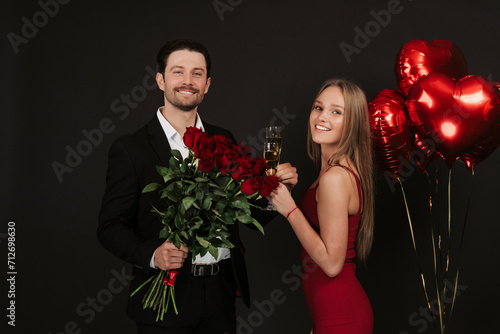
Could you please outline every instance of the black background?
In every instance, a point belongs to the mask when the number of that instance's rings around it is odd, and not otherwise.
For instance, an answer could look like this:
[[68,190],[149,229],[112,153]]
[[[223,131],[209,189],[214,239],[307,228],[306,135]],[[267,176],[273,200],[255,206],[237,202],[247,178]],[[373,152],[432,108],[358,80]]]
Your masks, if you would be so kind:
[[[1,111],[2,185],[0,245],[1,253],[1,327],[12,333],[134,333],[135,324],[125,317],[127,287],[114,276],[130,272],[130,267],[102,249],[96,239],[97,216],[104,187],[108,148],[115,138],[134,131],[150,120],[163,100],[160,90],[140,88],[154,84],[147,68],[154,68],[157,51],[167,40],[186,37],[198,40],[207,46],[213,59],[212,86],[199,110],[204,120],[230,129],[240,141],[250,142],[277,115],[276,124],[284,126],[283,161],[289,161],[298,168],[300,179],[295,194],[298,198],[317,176],[306,154],[305,138],[309,107],[323,80],[333,76],[353,78],[365,91],[369,100],[383,88],[397,89],[394,71],[395,55],[411,39],[448,39],[460,47],[468,62],[469,73],[500,81],[499,2],[493,1],[381,1],[258,1],[244,0],[196,1],[72,1],[59,5],[58,12],[44,21],[38,1],[3,1],[1,10],[2,60]],[[469,198],[470,205],[461,257],[459,287],[449,333],[498,333],[500,254],[497,239],[500,231],[498,198],[500,155],[499,149],[477,167],[474,179],[459,162],[452,169],[452,261],[448,281],[454,281],[461,231]],[[391,183],[378,171],[375,242],[367,268],[359,266],[358,275],[373,305],[376,333],[433,333],[433,327],[425,317],[425,300],[400,187]],[[243,229],[254,306],[250,309],[237,302],[239,333],[308,333],[312,324],[293,268],[299,264],[298,241],[282,216],[268,226],[265,236]],[[421,262],[432,301],[435,297],[427,199],[428,178],[415,170],[404,183]],[[7,227],[8,221],[16,224],[16,327],[7,326]],[[385,11],[392,2],[398,10],[348,62],[338,45],[343,42],[354,45],[355,27],[362,29],[374,20],[373,12]],[[434,220],[447,224],[447,170],[441,160],[437,175],[435,162],[431,164],[431,179],[439,178],[439,193],[434,199]],[[53,166],[55,162],[66,165],[68,149],[79,149],[86,154],[58,179]],[[39,19],[38,31],[14,48],[8,36],[22,36],[24,23],[35,18]],[[95,144],[87,146],[84,132],[97,129],[104,118],[109,120],[112,130],[94,138]],[[137,99],[128,106],[122,99],[133,94]],[[225,9],[216,9],[216,4],[226,4]]]

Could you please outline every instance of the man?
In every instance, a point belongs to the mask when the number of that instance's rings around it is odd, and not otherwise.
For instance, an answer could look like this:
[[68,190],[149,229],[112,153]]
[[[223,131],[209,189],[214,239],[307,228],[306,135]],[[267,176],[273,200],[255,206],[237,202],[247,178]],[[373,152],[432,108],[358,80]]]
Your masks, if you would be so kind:
[[[235,298],[237,292],[248,307],[250,300],[243,250],[238,231],[239,224],[229,225],[231,235],[230,240],[235,247],[231,249],[220,249],[217,260],[208,254],[202,258],[198,256],[192,264],[188,249],[183,244],[179,250],[172,243],[159,239],[159,232],[163,225],[151,210],[151,204],[163,207],[155,193],[140,193],[146,184],[153,182],[161,182],[161,178],[156,171],[156,165],[168,166],[171,149],[178,149],[184,157],[188,155],[182,141],[186,127],[195,126],[205,131],[209,136],[221,134],[235,141],[233,135],[227,130],[202,122],[197,110],[210,86],[210,57],[204,46],[197,42],[189,40],[174,40],[161,47],[157,58],[158,70],[156,79],[159,87],[164,93],[164,104],[149,123],[134,134],[122,137],[115,141],[110,148],[106,187],[99,216],[98,239],[104,247],[118,257],[134,265],[130,290],[134,290],[159,270],[180,269],[175,284],[176,301],[179,312],[178,316],[170,309],[162,321],[156,321],[156,311],[143,309],[141,301],[148,288],[144,288],[129,299],[127,315],[137,322],[138,334],[153,333],[236,333]],[[298,181],[296,169],[287,163],[281,165],[276,176],[291,189]],[[268,221],[276,215],[259,212]]]

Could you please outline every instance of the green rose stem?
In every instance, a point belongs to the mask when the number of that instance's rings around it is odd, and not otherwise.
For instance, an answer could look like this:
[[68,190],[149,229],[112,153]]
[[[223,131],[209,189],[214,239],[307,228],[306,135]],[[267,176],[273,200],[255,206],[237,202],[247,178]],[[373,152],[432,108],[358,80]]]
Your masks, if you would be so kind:
[[[190,156],[192,155],[191,165],[193,165],[196,159],[194,155],[193,156],[190,150],[189,155]],[[194,168],[194,174],[191,176],[194,178],[198,170],[198,168]]]
[[163,321],[163,316],[165,312],[166,311],[165,306],[166,288],[163,288],[163,291],[162,296],[160,302],[160,307],[159,307],[156,319],[156,323],[158,320],[159,319]]
[[170,288],[170,295],[172,300],[172,304],[174,308],[175,313],[177,316],[178,312],[175,300],[175,295],[174,286],[173,286],[171,287]]
[[130,297],[134,296],[137,292],[153,279],[156,276],[151,276],[150,278],[141,285],[133,292],[131,293]]
[[149,303],[153,296],[155,289],[156,291],[157,284],[163,274],[163,272],[161,272],[154,276],[155,278],[149,289],[146,293],[143,299],[143,309],[147,308]]
[[[153,295],[151,301],[149,305],[149,308],[153,307],[154,311],[155,310],[157,305],[158,305],[158,299],[163,282],[162,279],[165,273],[163,270],[158,276],[159,279],[155,281],[156,285],[156,286],[154,291],[152,295]],[[146,304],[147,306],[147,302],[146,300]]]
[[226,191],[228,187],[233,181],[232,177],[229,182],[227,184],[224,189],[224,191]]

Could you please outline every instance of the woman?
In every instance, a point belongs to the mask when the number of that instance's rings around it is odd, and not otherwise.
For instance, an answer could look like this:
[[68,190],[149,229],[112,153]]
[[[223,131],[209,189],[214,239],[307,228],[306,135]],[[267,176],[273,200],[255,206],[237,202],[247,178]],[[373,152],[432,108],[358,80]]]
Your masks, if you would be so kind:
[[372,333],[373,323],[373,315],[370,303],[362,287],[355,276],[355,255],[363,263],[366,259],[372,245],[373,227],[373,193],[371,140],[367,102],[363,91],[353,83],[340,79],[333,79],[326,82],[320,90],[310,113],[308,132],[308,154],[320,170],[319,177],[305,193],[297,206],[286,187],[281,184],[268,198],[278,211],[287,218],[301,244],[301,256],[303,265],[302,286],[313,322],[313,334],[338,333],[359,334]]

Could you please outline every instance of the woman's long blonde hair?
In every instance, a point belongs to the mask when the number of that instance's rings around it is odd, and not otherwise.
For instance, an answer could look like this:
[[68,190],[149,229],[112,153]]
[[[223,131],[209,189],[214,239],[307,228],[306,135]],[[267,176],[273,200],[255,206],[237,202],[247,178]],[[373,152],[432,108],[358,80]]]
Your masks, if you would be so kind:
[[[325,89],[332,86],[337,86],[342,90],[344,98],[344,122],[343,131],[338,149],[328,160],[328,165],[334,165],[338,164],[342,158],[347,158],[352,162],[358,173],[363,192],[363,210],[362,219],[359,226],[356,241],[356,251],[357,257],[361,262],[365,263],[372,246],[374,225],[374,198],[372,141],[370,127],[368,108],[365,94],[359,86],[345,79],[330,79],[324,83],[317,95],[315,101]],[[309,157],[313,160],[317,168],[321,169],[321,148],[319,144],[313,142],[311,132],[310,126],[308,126],[307,144]]]

